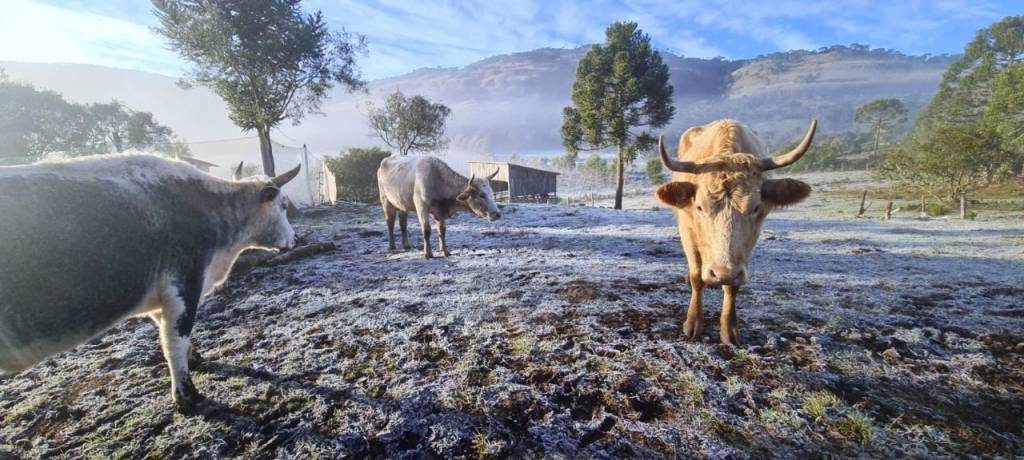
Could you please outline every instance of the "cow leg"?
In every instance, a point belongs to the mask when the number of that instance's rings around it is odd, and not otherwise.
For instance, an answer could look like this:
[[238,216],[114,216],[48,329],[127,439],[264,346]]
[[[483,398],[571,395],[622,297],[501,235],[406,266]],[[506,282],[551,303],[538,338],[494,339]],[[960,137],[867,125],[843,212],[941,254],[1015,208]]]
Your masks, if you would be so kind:
[[702,299],[704,284],[699,271],[689,273],[688,277],[691,288],[691,298],[687,315],[683,328],[683,333],[685,338],[692,341],[699,341],[703,333],[704,325],[704,319],[702,307]]
[[[190,368],[196,366],[197,366],[203,362],[203,358],[194,345],[189,341],[188,363]],[[149,316],[154,322],[159,330],[163,321],[162,310],[150,313]]]
[[446,257],[450,255],[446,242],[446,224],[445,220],[437,220],[437,223],[439,238],[440,249]]
[[411,249],[412,245],[411,245],[408,234],[408,212],[399,212],[398,215],[401,230],[402,238],[402,244],[404,249],[407,250]]
[[724,295],[722,311],[720,319],[720,338],[722,343],[737,346],[740,344],[735,308],[736,295],[738,290],[737,286],[729,286],[727,285],[722,287]]
[[389,249],[393,251],[396,247],[394,233],[394,229],[396,214],[396,209],[388,203],[386,201],[383,205],[384,212],[386,220],[388,232]]
[[417,206],[417,216],[421,226],[425,259],[433,258],[433,254],[431,248],[430,237],[431,229],[430,231],[429,211],[426,206]]
[[196,286],[189,288],[168,288],[162,297],[164,302],[161,313],[157,316],[162,348],[170,371],[172,396],[176,409],[182,413],[190,413],[203,398],[197,391],[190,377],[188,360],[190,348],[190,337],[199,300],[200,283],[188,283]]

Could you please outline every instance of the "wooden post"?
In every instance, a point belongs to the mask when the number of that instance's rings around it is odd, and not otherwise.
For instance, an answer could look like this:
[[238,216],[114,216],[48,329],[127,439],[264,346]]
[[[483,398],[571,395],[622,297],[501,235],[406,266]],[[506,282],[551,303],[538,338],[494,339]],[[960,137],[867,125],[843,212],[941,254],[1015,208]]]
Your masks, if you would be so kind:
[[507,201],[509,204],[512,203],[513,195],[513,180],[510,166],[507,166],[507,172],[508,196]]
[[960,196],[960,217],[963,221],[967,219],[967,191],[961,191]]
[[892,216],[893,208],[893,202],[889,201],[886,206],[885,209],[883,220],[890,220]]
[[923,196],[921,197],[920,210],[922,217],[925,217],[926,215],[925,203],[925,199]]
[[867,192],[866,190],[862,192],[862,197],[860,202],[858,214],[855,216],[858,218],[862,217],[865,212],[866,212],[865,204]]

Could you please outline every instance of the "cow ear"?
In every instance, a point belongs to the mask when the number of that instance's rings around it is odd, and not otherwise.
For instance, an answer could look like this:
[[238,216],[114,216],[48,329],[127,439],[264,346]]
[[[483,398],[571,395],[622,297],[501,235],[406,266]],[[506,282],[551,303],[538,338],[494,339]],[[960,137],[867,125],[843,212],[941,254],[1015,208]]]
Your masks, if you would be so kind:
[[684,208],[691,203],[696,191],[696,186],[689,182],[674,181],[657,188],[656,194],[659,200],[667,205],[679,208]]
[[804,200],[811,193],[811,187],[807,184],[801,181],[793,179],[777,179],[775,180],[765,180],[762,185],[761,190],[761,197],[762,201],[776,207],[783,207],[798,203]]
[[280,192],[280,188],[270,186],[266,186],[261,189],[260,199],[261,203],[265,203],[274,200]]

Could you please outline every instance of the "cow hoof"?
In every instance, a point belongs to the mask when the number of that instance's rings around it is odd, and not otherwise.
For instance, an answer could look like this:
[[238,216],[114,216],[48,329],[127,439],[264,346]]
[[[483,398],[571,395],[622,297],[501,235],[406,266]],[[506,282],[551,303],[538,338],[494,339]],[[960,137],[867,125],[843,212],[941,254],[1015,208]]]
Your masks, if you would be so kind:
[[187,395],[179,395],[174,400],[175,409],[179,413],[185,415],[190,415],[195,414],[205,399],[200,393],[193,391]]
[[740,345],[740,339],[738,329],[734,327],[728,328],[723,328],[720,333],[721,343],[737,347]]
[[445,257],[449,257],[451,255],[449,251],[448,250],[444,250],[443,253]]
[[684,323],[683,330],[683,337],[687,340],[696,342],[700,340],[703,334],[703,321],[699,320],[692,321],[688,320]]
[[426,259],[432,259],[434,257],[432,253],[426,253],[425,256]]

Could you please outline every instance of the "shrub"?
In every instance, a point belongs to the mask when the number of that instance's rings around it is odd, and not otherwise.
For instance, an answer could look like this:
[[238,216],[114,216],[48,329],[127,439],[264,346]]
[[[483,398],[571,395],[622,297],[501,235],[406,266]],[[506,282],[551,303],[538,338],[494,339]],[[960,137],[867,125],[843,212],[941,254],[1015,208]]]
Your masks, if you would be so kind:
[[659,158],[651,158],[646,163],[645,168],[647,176],[652,185],[660,185],[666,181],[666,177]]
[[947,214],[950,212],[950,208],[945,205],[941,203],[930,203],[926,205],[926,211],[928,215],[933,216],[942,216]]
[[595,153],[593,154],[580,166],[580,170],[586,174],[601,177],[610,174],[611,171],[607,161]]
[[382,160],[390,155],[390,153],[377,147],[370,148],[351,148],[342,156],[335,158],[328,158],[326,161],[328,169],[335,175],[338,199],[343,200],[363,202],[376,202],[379,198],[377,179],[377,170]]

